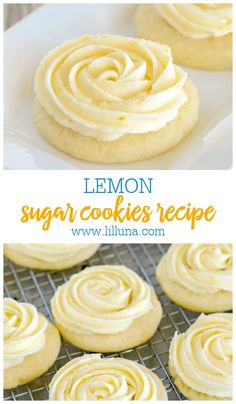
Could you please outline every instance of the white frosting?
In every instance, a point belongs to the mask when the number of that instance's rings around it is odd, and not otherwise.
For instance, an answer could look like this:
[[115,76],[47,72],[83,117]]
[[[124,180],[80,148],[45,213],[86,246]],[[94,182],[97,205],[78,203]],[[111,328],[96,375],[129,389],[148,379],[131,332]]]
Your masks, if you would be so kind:
[[125,401],[138,400],[152,400],[165,399],[163,391],[159,391],[156,381],[156,376],[150,371],[144,367],[132,361],[120,358],[102,358],[98,355],[84,355],[83,357],[74,359],[69,362],[60,369],[53,378],[49,386],[50,390],[49,397],[52,400],[75,400],[79,401],[108,400],[121,400]]
[[232,4],[228,3],[222,4],[204,4],[161,4],[155,5],[158,12],[162,17],[181,34],[185,36],[197,39],[202,39],[210,37],[220,37],[232,33]]
[[58,288],[51,302],[52,312],[56,323],[74,333],[110,333],[110,334],[124,331],[130,326],[135,319],[149,312],[152,308],[152,291],[150,286],[139,277],[136,273],[124,266],[95,266],[84,270],[79,273],[72,276],[69,281]]
[[23,260],[27,259],[34,267],[41,266],[51,268],[57,267],[59,263],[59,265],[71,266],[80,262],[87,258],[91,255],[90,251],[94,252],[100,245],[92,244],[94,245],[88,244],[5,244],[5,248],[6,254],[13,258],[15,257],[16,261]]
[[213,293],[220,291],[232,292],[232,246],[229,244],[173,244],[169,249],[163,260],[168,276],[171,280],[180,284],[189,290],[198,294]]
[[40,351],[44,346],[46,338],[45,333],[48,323],[46,319],[38,313],[36,309],[33,305],[26,303],[19,303],[13,299],[9,298],[4,298],[4,367],[5,369],[13,367],[22,363],[26,357]]
[[183,88],[187,75],[178,67],[173,64],[170,50],[167,46],[142,39],[126,38],[113,35],[99,35],[91,36],[87,35],[65,43],[48,53],[41,62],[36,74],[35,89],[39,102],[54,119],[65,127],[72,129],[82,135],[96,138],[100,140],[109,141],[116,139],[126,134],[141,134],[158,130],[177,117],[179,108],[186,102],[187,98]]
[[171,367],[173,368],[177,375],[184,384],[198,393],[203,393],[221,399],[223,398],[232,399],[232,393],[232,315],[227,313],[218,313],[211,315],[206,315],[202,314],[197,320],[185,333],[178,335],[176,334],[171,343],[169,359]]

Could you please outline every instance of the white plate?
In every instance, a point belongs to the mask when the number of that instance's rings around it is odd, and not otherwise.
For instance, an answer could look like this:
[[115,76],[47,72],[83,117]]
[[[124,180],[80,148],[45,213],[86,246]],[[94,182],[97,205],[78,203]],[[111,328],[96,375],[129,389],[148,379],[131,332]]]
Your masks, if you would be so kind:
[[172,150],[155,158],[136,163],[119,165],[106,165],[82,162],[64,154],[52,146],[36,131],[32,116],[32,103],[34,98],[33,85],[35,71],[43,55],[49,50],[67,39],[74,38],[86,33],[107,33],[133,36],[132,21],[136,5],[94,4],[50,4],[40,8],[10,29],[5,34],[5,56],[4,60],[5,68],[4,92],[5,96],[5,168],[10,169],[154,169],[227,169],[231,167],[232,159],[232,76],[231,71],[210,72],[187,69],[189,75],[198,88],[201,100],[200,117],[198,123],[192,132],[182,143]]

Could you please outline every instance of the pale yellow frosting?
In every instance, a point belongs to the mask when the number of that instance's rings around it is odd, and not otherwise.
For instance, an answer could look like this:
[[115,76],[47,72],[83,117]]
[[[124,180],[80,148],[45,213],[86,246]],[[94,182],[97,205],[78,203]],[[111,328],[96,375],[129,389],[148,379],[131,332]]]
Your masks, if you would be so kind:
[[91,36],[87,35],[67,42],[49,52],[42,60],[36,74],[35,89],[39,102],[56,121],[65,127],[70,128],[82,135],[89,136],[105,141],[110,141],[118,138],[126,134],[141,134],[158,130],[177,117],[179,108],[186,102],[187,98],[183,88],[187,75],[178,67],[173,64],[170,50],[167,46],[142,39],[129,38],[112,35],[99,35]]
[[95,249],[99,247],[99,245],[83,244],[41,244],[5,244],[5,248],[6,254],[13,258],[15,257],[17,260],[26,258],[30,260],[32,259],[35,265],[34,266],[38,263],[39,268],[42,264],[44,267],[48,265],[49,268],[53,268],[57,266],[58,262],[61,266],[69,264],[72,265],[76,263],[80,262],[87,258],[89,254],[91,248]]
[[97,266],[85,269],[79,273],[72,276],[69,281],[58,288],[51,301],[51,306],[54,319],[60,325],[74,333],[91,333],[110,334],[124,331],[130,326],[135,319],[149,312],[152,308],[152,290],[150,286],[139,277],[136,273],[124,266],[108,266]]
[[232,393],[232,315],[227,313],[216,313],[218,314],[206,315],[202,314],[192,326],[184,333],[179,335],[175,335],[171,343],[170,349],[169,360],[170,365],[174,370],[177,375],[184,384],[195,391],[219,398],[223,398],[232,399]]
[[215,293],[219,291],[232,291],[232,246],[229,244],[173,244],[169,249],[163,260],[168,276],[171,280],[180,284],[189,290],[193,292],[201,294],[210,293]]
[[32,304],[24,303],[20,303],[10,298],[4,298],[4,367],[5,369],[13,367],[22,363],[27,356],[38,352],[43,348],[46,339],[45,332],[48,325],[47,319],[40,315]]
[[135,362],[121,358],[102,358],[98,353],[77,358],[70,361],[59,370],[53,378],[49,387],[50,388],[49,399],[54,400],[75,400],[79,401],[108,400],[121,400],[125,401],[138,400],[150,400],[165,399],[166,397],[163,390],[159,391],[156,381],[155,375],[149,370]]
[[220,37],[232,33],[232,4],[227,3],[225,4],[204,4],[161,4],[155,5],[158,12],[162,17],[181,34],[190,38],[201,39],[212,37]]

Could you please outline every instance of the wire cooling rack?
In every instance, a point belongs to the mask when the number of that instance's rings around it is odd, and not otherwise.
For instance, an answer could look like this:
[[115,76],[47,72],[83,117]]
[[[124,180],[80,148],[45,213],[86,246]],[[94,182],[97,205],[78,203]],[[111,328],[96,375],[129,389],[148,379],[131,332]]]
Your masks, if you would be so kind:
[[[125,265],[135,271],[145,280],[154,287],[163,308],[163,316],[158,329],[154,336],[146,343],[133,349],[129,349],[118,353],[105,355],[115,357],[121,357],[139,362],[156,373],[163,382],[168,393],[168,400],[183,400],[184,398],[178,391],[173,382],[168,370],[168,354],[170,342],[176,331],[183,332],[191,325],[198,315],[189,311],[184,310],[172,303],[162,291],[156,280],[155,273],[156,266],[169,247],[168,245],[153,245],[146,244],[140,245],[134,244],[130,245],[124,244],[113,245],[107,244],[101,246],[98,252],[82,266],[78,266],[66,271],[50,272],[31,270],[17,266],[5,259],[4,278],[4,284],[5,296],[11,297],[19,301],[24,301],[34,304],[40,312],[46,316],[49,320],[53,321],[50,308],[50,301],[58,286],[67,281],[72,274],[87,266],[107,264],[118,264]],[[30,383],[14,389],[4,391],[4,400],[47,400],[49,383],[57,370],[70,360],[85,353],[63,340],[59,356],[53,366],[42,376]]]

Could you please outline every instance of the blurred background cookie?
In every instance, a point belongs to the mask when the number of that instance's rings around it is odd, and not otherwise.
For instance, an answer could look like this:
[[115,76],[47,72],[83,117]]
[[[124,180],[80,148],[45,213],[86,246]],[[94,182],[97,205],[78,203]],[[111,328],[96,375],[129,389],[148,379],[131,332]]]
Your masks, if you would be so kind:
[[232,4],[211,4],[207,3],[195,4],[171,4],[149,4],[139,5],[135,15],[134,23],[137,36],[166,44],[171,47],[172,52],[175,63],[195,68],[211,70],[222,70],[232,68]]

